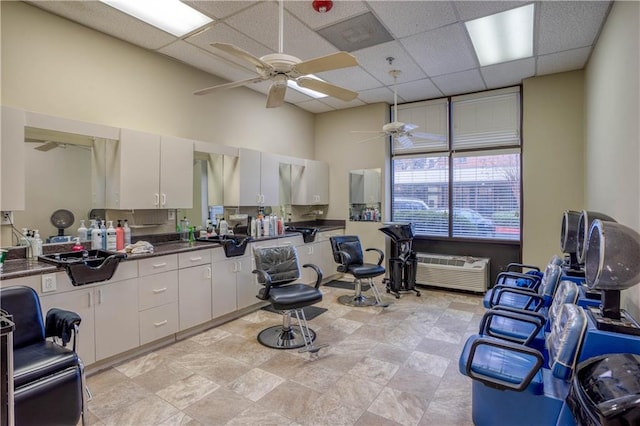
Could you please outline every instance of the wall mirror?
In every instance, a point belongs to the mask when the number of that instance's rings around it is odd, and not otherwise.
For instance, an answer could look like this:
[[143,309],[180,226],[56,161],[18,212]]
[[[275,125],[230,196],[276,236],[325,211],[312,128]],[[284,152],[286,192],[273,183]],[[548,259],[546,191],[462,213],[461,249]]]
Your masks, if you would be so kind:
[[381,220],[381,168],[374,169],[365,169],[351,170],[349,174],[349,199],[350,207],[349,216],[351,221],[373,221],[377,222]]
[[281,206],[288,206],[292,204],[292,167],[298,167],[291,164],[284,163],[280,163],[279,168],[279,201]]
[[[106,145],[116,141],[109,139],[30,127],[25,127],[25,162],[26,166],[25,187],[25,211],[14,211],[14,225],[21,233],[23,228],[31,230],[38,229],[42,240],[46,243],[48,237],[60,235],[75,236],[82,220],[88,225],[90,216],[104,213],[106,184]],[[61,209],[68,210],[74,215],[74,221],[65,228],[58,228],[51,223],[51,217],[54,212]],[[10,245],[18,245],[19,237],[13,234]]]

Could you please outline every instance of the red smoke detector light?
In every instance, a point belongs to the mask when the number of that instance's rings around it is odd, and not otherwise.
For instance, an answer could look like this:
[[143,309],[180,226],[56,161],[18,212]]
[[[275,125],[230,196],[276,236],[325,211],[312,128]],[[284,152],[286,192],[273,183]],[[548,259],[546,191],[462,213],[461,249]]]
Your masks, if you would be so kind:
[[312,6],[317,12],[321,13],[325,13],[331,10],[331,9],[333,5],[333,1],[329,0],[315,0],[312,2]]

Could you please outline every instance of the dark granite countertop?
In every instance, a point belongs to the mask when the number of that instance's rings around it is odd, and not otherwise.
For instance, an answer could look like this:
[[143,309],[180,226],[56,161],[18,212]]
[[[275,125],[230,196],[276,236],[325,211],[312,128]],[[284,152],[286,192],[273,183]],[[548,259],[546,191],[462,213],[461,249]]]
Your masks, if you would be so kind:
[[[17,278],[35,275],[50,273],[64,270],[53,265],[34,259],[18,258],[5,261],[3,269],[0,273],[0,280]],[[129,254],[124,261],[141,259],[166,255],[187,252],[219,247],[219,243],[196,241],[192,243],[175,240],[158,242],[154,244],[154,253]],[[278,236],[264,237],[253,239],[253,241],[262,241],[299,235],[294,232],[288,232],[283,235]],[[323,225],[318,227],[320,231],[324,231],[341,229],[345,226],[333,225]],[[68,247],[63,246],[61,252],[66,251],[70,251]]]

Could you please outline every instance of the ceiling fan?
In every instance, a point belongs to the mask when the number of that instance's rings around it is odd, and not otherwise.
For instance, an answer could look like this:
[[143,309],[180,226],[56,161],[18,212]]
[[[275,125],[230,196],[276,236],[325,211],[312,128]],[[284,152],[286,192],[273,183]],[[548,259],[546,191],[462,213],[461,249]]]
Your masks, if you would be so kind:
[[[353,131],[350,133],[375,133],[376,136],[359,141],[358,143],[365,142],[388,136],[392,137],[394,142],[397,142],[400,147],[405,148],[409,148],[413,146],[413,138],[418,139],[422,139],[436,141],[446,141],[445,135],[413,131],[419,127],[418,125],[396,121],[398,116],[397,111],[397,95],[396,86],[397,77],[401,74],[401,70],[393,69],[388,72],[394,80],[394,98],[393,115],[394,121],[383,125],[382,131]],[[386,58],[390,65],[394,58]]]
[[255,66],[256,73],[260,76],[254,78],[218,85],[195,91],[194,95],[205,95],[218,90],[234,88],[248,84],[268,80],[272,80],[267,99],[267,108],[283,106],[288,80],[294,81],[299,86],[322,93],[344,101],[351,101],[359,95],[355,92],[309,76],[311,74],[348,67],[357,66],[358,62],[354,56],[343,51],[303,61],[296,57],[283,53],[283,28],[284,2],[280,0],[279,5],[279,49],[278,53],[269,54],[258,58],[246,51],[233,45],[224,43],[211,43],[212,46],[247,62]]

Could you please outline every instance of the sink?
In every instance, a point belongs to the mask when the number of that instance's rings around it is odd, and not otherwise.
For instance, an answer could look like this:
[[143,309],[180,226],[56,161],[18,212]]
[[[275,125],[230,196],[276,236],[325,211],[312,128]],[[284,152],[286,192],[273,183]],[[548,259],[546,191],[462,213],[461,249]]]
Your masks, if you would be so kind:
[[218,243],[222,245],[225,252],[225,257],[235,257],[244,255],[247,245],[251,240],[251,236],[231,235],[224,235],[220,236],[215,236],[199,238],[196,239],[197,241],[206,242]]
[[319,229],[315,227],[293,226],[287,226],[285,231],[301,233],[305,243],[310,243],[315,241],[316,234]]
[[65,269],[73,285],[77,286],[104,281],[111,279],[119,264],[120,260],[126,258],[126,254],[122,253],[104,250],[85,250],[83,251],[56,253],[38,256],[38,259],[44,262],[52,264]]

